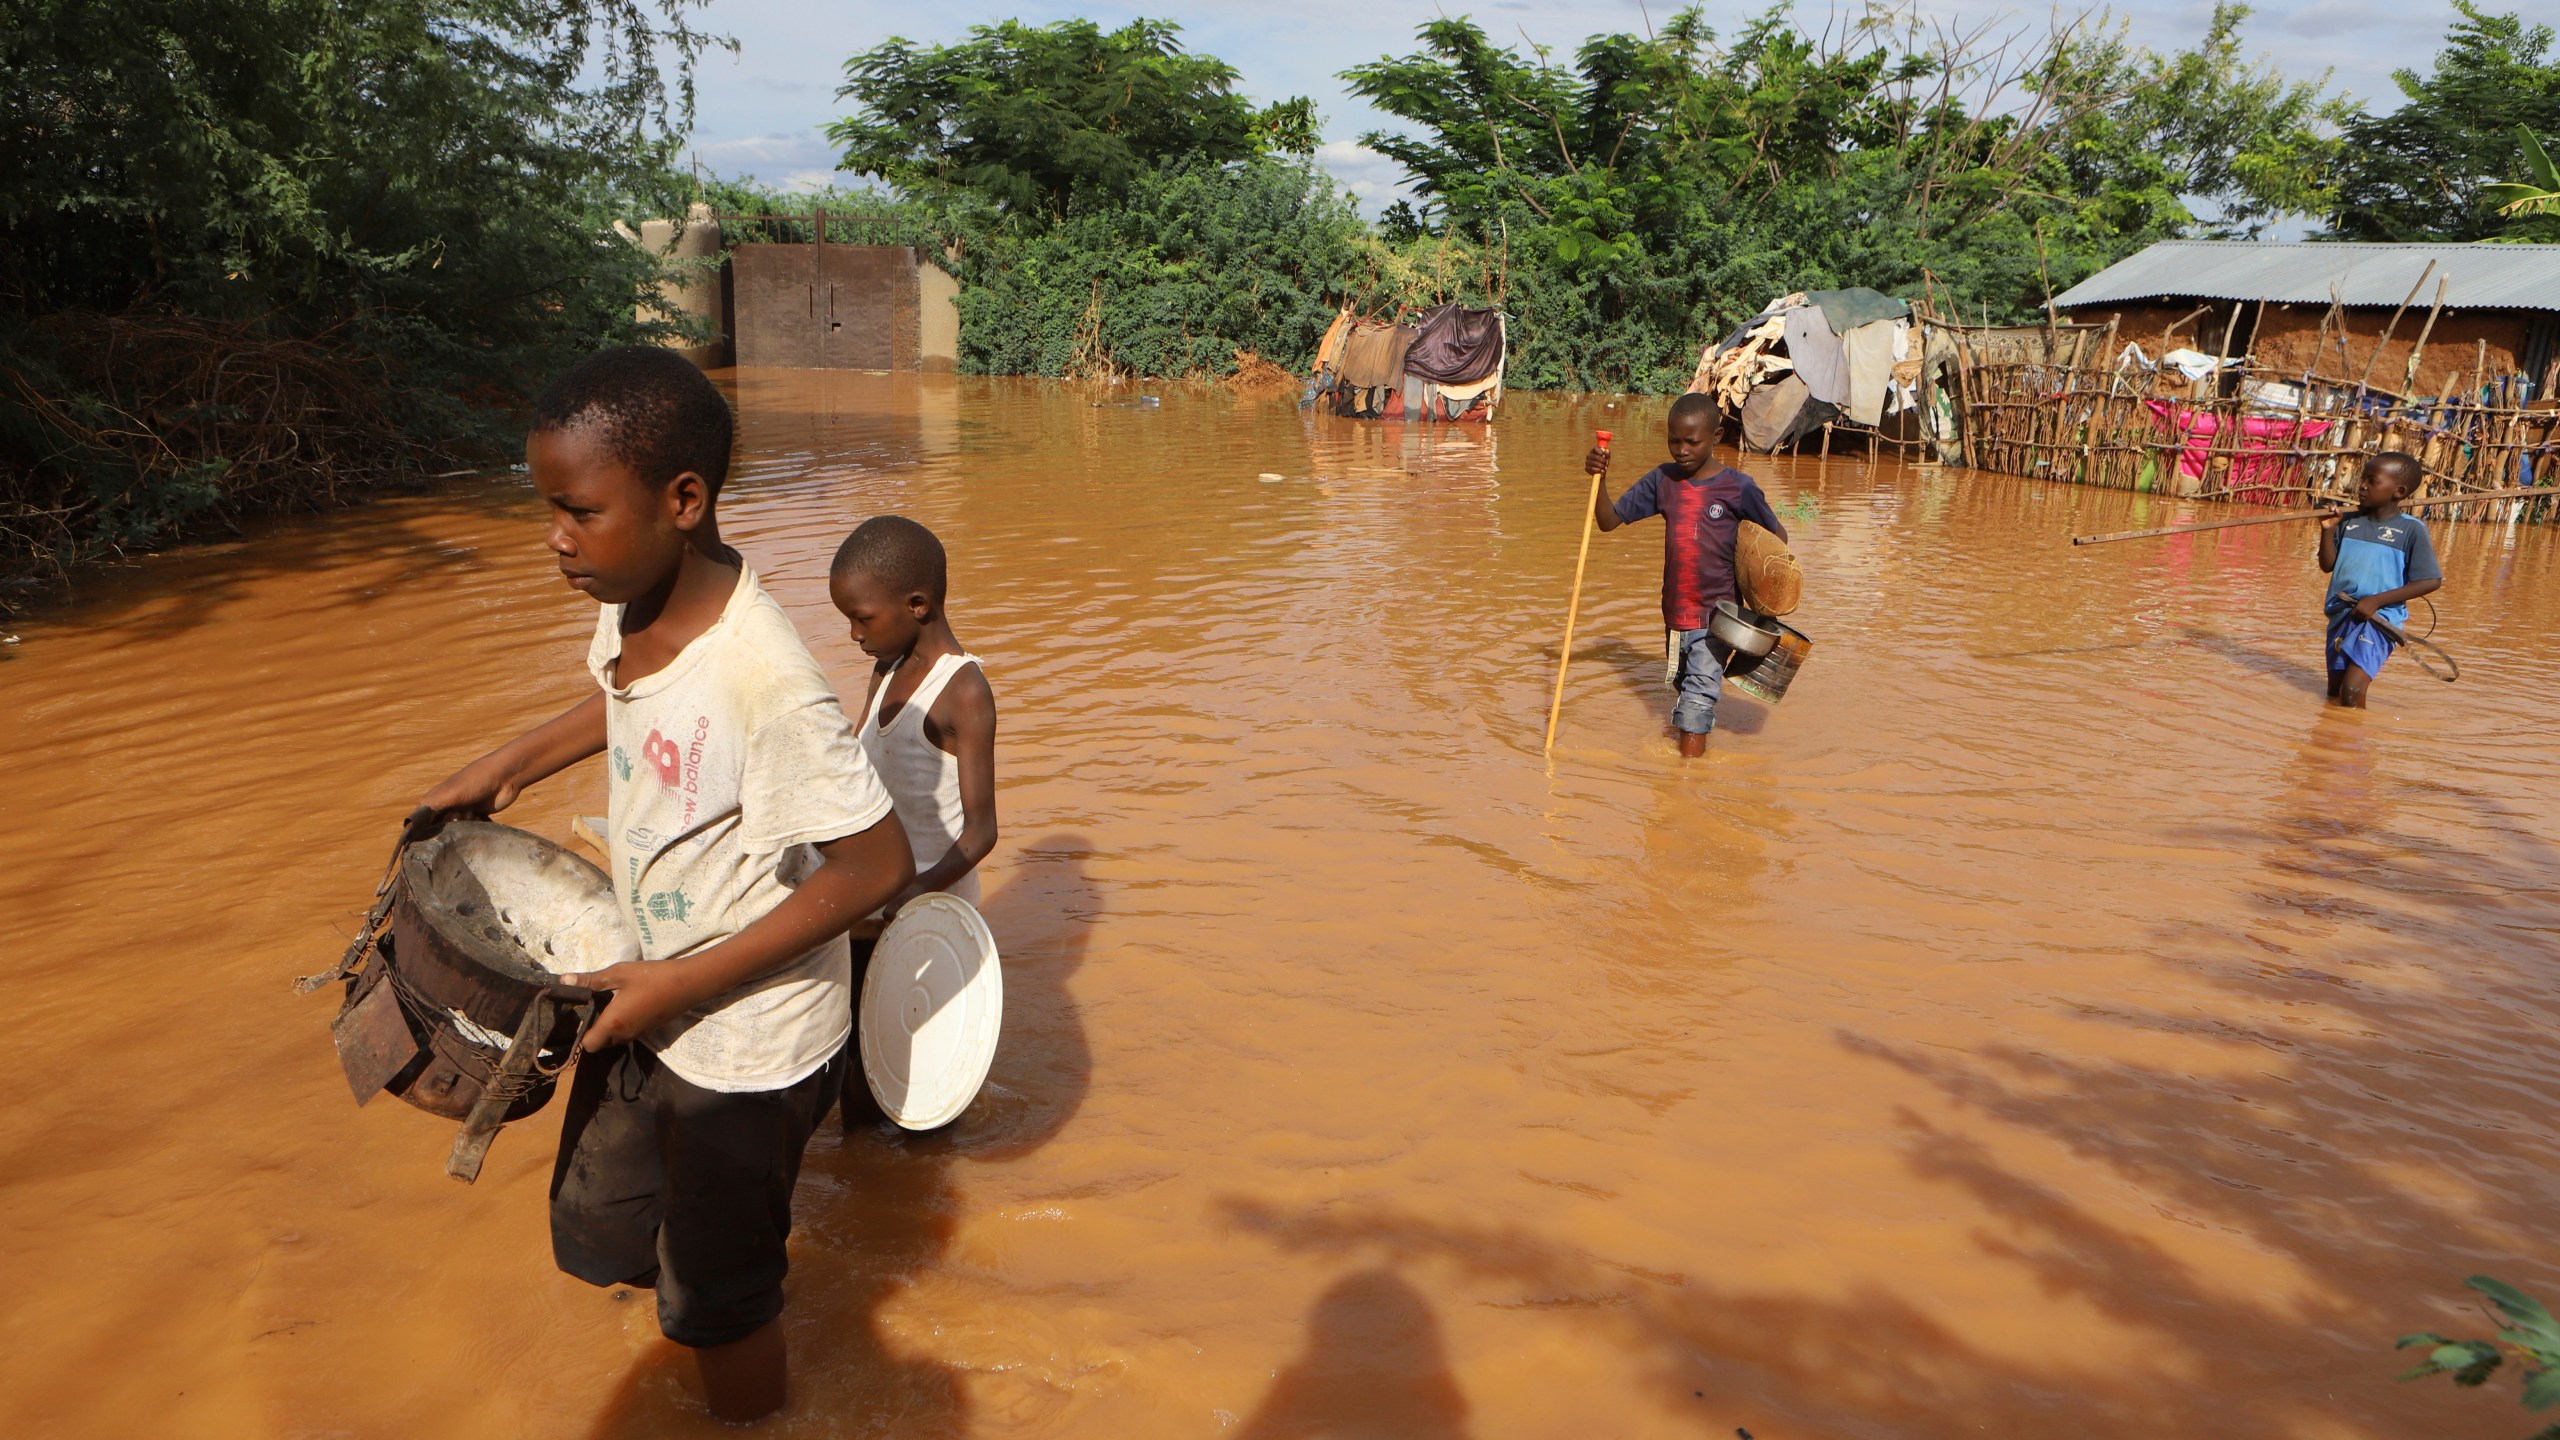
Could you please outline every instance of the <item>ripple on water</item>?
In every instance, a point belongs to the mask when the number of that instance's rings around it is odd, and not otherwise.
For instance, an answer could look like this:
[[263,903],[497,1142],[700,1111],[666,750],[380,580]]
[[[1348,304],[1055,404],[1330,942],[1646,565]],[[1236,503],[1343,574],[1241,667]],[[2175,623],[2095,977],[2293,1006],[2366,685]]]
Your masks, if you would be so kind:
[[[845,687],[866,674],[822,592],[833,546],[864,515],[912,514],[950,546],[955,621],[1000,695],[1004,822],[985,907],[1006,954],[1008,1010],[996,1073],[962,1123],[934,1137],[828,1125],[803,1167],[789,1280],[795,1435],[1285,1435],[1346,1418],[1393,1416],[1400,1433],[2227,1436],[2492,1434],[2496,1407],[2387,1381],[2393,1335],[2468,1326],[2458,1281],[2481,1269],[2560,1292],[2545,1246],[2560,809],[2542,710],[2560,678],[2560,539],[2476,526],[2446,534],[2440,639],[2465,662],[2458,686],[2392,668],[2367,715],[2322,710],[2309,534],[2283,527],[2074,551],[2068,535],[2180,519],[2181,502],[1840,459],[1748,456],[1804,559],[1814,656],[1781,707],[1733,699],[1707,762],[1678,764],[1664,736],[1655,530],[1596,538],[1555,753],[1539,752],[1594,425],[1619,431],[1622,482],[1647,458],[1660,404],[1515,395],[1491,431],[1361,425],[1174,387],[1144,410],[1029,382],[764,372],[735,375],[742,441],[722,520]],[[369,895],[397,815],[459,760],[577,699],[592,610],[556,584],[520,477],[314,518],[99,576],[0,659],[13,772],[0,840],[7,1090],[0,1409],[35,1434],[713,1433],[651,1310],[552,1274],[542,1216],[555,1112],[513,1128],[470,1190],[438,1173],[451,1127],[392,1104],[352,1108],[324,1040],[326,1004],[284,986],[335,953]],[[592,766],[532,792],[507,818],[553,834],[603,801]]]

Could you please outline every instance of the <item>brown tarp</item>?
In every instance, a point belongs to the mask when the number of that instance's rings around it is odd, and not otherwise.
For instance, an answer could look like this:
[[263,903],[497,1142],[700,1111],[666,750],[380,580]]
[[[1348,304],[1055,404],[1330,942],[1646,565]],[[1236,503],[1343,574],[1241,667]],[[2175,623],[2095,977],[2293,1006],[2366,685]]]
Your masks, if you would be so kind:
[[1802,377],[1792,372],[1752,389],[1743,406],[1741,417],[1745,448],[1767,452],[1810,431],[1838,413],[1835,406],[1813,399]]
[[1440,384],[1460,385],[1490,375],[1503,359],[1503,330],[1499,311],[1491,309],[1470,309],[1453,302],[1423,314],[1419,322],[1419,337],[1403,360],[1406,372]]
[[1342,384],[1359,388],[1391,387],[1400,384],[1406,365],[1406,356],[1420,334],[1413,326],[1382,324],[1356,324],[1345,341],[1340,373]]

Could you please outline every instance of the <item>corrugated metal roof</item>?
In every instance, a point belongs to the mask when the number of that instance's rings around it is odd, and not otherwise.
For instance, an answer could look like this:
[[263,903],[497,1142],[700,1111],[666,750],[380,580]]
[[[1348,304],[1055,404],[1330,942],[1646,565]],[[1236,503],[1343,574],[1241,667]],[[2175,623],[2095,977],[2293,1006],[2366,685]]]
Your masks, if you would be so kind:
[[2430,304],[2439,278],[2448,278],[2446,308],[2515,308],[2560,311],[2560,245],[2495,243],[2395,244],[2336,242],[2167,241],[2156,244],[2055,296],[2054,305],[2065,308],[2167,297],[2263,300],[2276,303],[2327,304],[2332,283],[2350,306],[2397,306],[2407,297],[2431,258],[2436,265],[2415,303]]

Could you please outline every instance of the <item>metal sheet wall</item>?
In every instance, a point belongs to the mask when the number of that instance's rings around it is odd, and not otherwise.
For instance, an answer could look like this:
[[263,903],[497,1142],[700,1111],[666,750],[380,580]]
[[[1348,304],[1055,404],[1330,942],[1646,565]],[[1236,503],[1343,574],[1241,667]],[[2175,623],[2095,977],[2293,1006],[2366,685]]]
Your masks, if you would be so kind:
[[823,244],[745,244],[731,250],[737,363],[744,366],[912,371],[920,369],[918,255],[912,247]]

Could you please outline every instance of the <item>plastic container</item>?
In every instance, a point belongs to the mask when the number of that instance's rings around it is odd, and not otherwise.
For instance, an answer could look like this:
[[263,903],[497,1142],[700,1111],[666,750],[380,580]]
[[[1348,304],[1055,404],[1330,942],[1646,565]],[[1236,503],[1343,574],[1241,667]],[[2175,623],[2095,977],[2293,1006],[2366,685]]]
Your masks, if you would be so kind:
[[865,1079],[882,1112],[905,1130],[931,1130],[955,1120],[978,1094],[991,1065],[1000,1032],[1003,992],[999,955],[988,927],[972,906],[954,895],[932,891],[906,904],[877,940],[865,975],[856,1020]]

